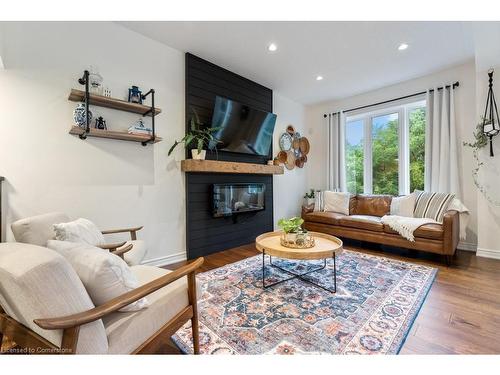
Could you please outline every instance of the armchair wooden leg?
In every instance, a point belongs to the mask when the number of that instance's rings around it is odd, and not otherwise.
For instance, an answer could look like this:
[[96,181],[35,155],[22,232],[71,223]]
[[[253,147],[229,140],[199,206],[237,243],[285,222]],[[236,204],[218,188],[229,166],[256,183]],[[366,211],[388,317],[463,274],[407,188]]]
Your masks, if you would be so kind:
[[197,306],[196,285],[195,273],[193,272],[188,275],[188,286],[189,302],[193,309],[193,316],[191,319],[194,354],[200,354],[199,347],[199,327]]
[[78,326],[66,329],[63,330],[63,336],[61,346],[61,353],[64,354],[75,354],[77,345],[80,327]]

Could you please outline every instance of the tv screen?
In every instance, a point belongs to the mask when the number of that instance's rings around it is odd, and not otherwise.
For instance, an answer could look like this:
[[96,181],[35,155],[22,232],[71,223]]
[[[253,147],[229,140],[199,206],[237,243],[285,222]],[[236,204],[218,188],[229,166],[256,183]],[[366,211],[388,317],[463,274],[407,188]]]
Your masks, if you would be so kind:
[[[217,96],[215,103],[211,126],[220,129],[214,133],[214,137],[220,141],[216,146],[218,150],[265,156],[269,156],[272,143],[272,137],[276,120],[275,114],[255,109],[243,104],[221,97]],[[216,144],[212,144],[210,148],[213,149]]]

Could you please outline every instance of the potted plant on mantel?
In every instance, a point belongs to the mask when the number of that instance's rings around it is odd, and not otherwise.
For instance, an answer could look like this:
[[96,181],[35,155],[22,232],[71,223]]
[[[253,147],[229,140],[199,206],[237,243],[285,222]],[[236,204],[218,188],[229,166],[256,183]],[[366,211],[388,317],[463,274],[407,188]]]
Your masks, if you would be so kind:
[[190,124],[190,131],[179,141],[175,140],[168,152],[169,157],[173,151],[179,144],[183,143],[187,149],[192,143],[196,144],[196,148],[191,149],[192,158],[199,160],[204,160],[206,156],[206,151],[203,146],[208,146],[212,143],[220,143],[220,141],[213,136],[213,133],[220,128],[203,128],[203,125],[200,121],[195,111],[194,115],[191,119]]

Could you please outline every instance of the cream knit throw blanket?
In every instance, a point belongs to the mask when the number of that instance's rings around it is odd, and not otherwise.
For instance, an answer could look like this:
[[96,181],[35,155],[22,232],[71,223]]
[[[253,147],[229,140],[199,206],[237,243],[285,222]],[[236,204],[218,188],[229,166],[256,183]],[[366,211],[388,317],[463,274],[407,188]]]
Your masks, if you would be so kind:
[[[386,215],[381,218],[381,222],[387,225],[409,241],[414,242],[414,231],[424,224],[433,223],[439,223],[432,219],[407,217],[392,215]],[[466,227],[467,229],[470,214],[468,209],[458,198],[454,198],[448,208],[448,210],[454,210],[460,213],[460,240],[466,240]]]
[[387,225],[409,241],[414,242],[414,237],[413,233],[421,226],[425,224],[434,223],[439,223],[433,219],[423,218],[418,218],[408,217],[393,215],[386,215],[381,218],[381,222]]

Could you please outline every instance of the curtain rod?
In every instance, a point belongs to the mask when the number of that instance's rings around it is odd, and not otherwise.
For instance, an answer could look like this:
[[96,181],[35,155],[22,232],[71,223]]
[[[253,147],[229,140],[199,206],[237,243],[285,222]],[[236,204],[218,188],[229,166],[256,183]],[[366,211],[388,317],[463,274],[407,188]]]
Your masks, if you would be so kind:
[[[424,91],[416,93],[396,98],[380,102],[367,105],[361,106],[343,111],[345,113],[353,111],[371,107],[396,101],[416,96],[425,94],[427,91]],[[451,85],[447,85],[443,87],[437,87],[438,92],[444,88],[448,88],[447,89],[451,87],[454,89],[459,86],[459,81],[457,81]],[[330,113],[331,114],[338,114],[341,112],[339,111]],[[429,92],[433,92],[435,90],[430,88]],[[325,118],[329,115],[328,114],[324,114],[324,118]]]

